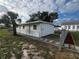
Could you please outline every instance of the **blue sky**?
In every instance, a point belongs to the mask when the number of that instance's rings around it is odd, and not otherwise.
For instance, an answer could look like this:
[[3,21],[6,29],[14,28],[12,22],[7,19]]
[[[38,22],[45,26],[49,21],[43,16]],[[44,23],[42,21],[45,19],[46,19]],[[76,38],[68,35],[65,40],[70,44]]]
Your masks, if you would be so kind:
[[[75,20],[73,19],[79,19],[79,0],[0,0],[0,4],[6,7],[7,8],[6,11],[7,9],[10,10],[14,11],[20,14],[23,19],[26,19],[24,18],[29,19],[29,16],[27,15],[34,13],[38,12],[36,11],[42,11],[40,12],[45,11],[51,12],[54,11],[58,12],[59,16],[59,20],[63,21],[63,19],[67,19],[65,20],[69,19],[67,20],[71,19]],[[1,10],[1,6],[0,8]]]
[[[63,19],[63,18],[69,18],[74,20],[74,19],[79,19],[79,0],[62,0],[63,2],[61,4],[59,4],[59,11],[58,12],[59,13],[59,17],[60,19]],[[62,5],[64,5],[62,6]],[[63,4],[62,4],[63,3]]]
[[59,14],[59,18],[61,19],[65,18],[69,18],[74,20],[75,19],[79,19],[79,11],[74,12],[68,13],[63,13]]

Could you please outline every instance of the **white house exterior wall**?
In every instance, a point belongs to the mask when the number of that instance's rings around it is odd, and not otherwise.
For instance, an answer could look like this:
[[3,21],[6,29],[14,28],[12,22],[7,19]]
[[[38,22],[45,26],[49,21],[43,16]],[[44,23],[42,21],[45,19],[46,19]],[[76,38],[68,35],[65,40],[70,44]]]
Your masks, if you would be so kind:
[[30,25],[30,31],[29,29],[29,25],[25,25],[23,30],[23,26],[18,26],[17,29],[17,33],[28,35],[32,36],[39,37],[39,25],[35,24],[37,25],[37,30],[35,30],[33,29],[33,25]]
[[49,35],[54,33],[54,26],[53,26],[49,24],[40,24],[40,37],[43,36]]
[[33,28],[33,24],[31,25],[30,26],[30,35],[32,36],[39,37],[39,26],[40,28],[39,24],[35,24],[34,25],[38,26],[37,27],[37,29],[35,31]]
[[[47,35],[55,33],[54,32],[54,26],[53,26],[50,24],[45,23],[47,24],[44,23],[40,23],[38,24],[31,24],[30,27],[30,34],[29,31],[29,25],[25,25],[24,29],[23,30],[23,25],[17,27],[16,30],[17,28],[17,33],[28,35],[38,37],[46,36]],[[37,29],[35,30],[33,29],[33,25],[36,25],[37,27]]]
[[0,23],[0,27],[4,27],[5,25],[6,24]]

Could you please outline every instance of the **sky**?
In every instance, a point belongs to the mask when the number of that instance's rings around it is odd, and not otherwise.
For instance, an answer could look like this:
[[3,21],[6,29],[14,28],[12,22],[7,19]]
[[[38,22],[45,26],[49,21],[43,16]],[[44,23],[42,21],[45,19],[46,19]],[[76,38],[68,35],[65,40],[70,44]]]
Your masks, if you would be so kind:
[[72,20],[70,19],[75,20],[75,19],[78,20],[79,18],[79,0],[0,0],[0,12],[2,13],[3,12],[7,12],[5,11],[11,10],[16,12],[19,13],[19,14],[22,19],[27,19],[27,21],[30,17],[28,16],[33,13],[35,13],[39,11],[41,12],[45,11],[52,12],[58,12],[59,16],[59,20],[58,18],[57,21],[63,21]]

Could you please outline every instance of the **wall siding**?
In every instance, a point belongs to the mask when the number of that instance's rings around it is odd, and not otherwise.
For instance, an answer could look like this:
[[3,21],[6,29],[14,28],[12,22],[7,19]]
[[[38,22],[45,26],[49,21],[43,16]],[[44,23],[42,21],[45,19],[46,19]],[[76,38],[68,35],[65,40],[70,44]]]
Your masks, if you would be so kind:
[[[38,29],[39,28],[39,25],[38,24],[36,24],[37,25],[37,30],[35,30],[33,29],[33,25],[30,25],[30,30],[29,30],[29,25],[25,25],[25,28],[23,29],[23,26],[19,26],[17,27],[17,33],[20,33],[20,34],[25,34],[25,35],[36,36],[36,37],[39,37],[39,29]],[[35,24],[34,24],[35,25]],[[30,32],[29,32],[30,31]]]
[[[30,34],[29,31],[29,25],[25,25],[25,28],[23,30],[23,26],[18,26],[17,29],[17,33],[28,35],[38,37],[40,37],[52,34],[54,33],[54,26],[53,26],[49,24],[46,24],[41,23],[37,24],[31,24],[30,27]],[[35,30],[33,29],[33,25],[37,25],[37,29]]]
[[49,35],[54,33],[54,26],[53,26],[49,24],[40,24],[40,36],[44,36]]

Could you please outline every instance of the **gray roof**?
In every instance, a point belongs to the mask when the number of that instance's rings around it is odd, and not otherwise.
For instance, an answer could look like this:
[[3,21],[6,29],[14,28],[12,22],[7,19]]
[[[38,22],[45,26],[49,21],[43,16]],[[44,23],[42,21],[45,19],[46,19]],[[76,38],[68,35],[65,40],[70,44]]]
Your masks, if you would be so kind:
[[20,25],[24,25],[35,24],[44,23],[48,24],[53,25],[51,22],[47,22],[39,20],[37,21],[27,22],[23,24],[17,24]]
[[63,22],[62,25],[79,25],[79,21],[70,21],[68,22]]

